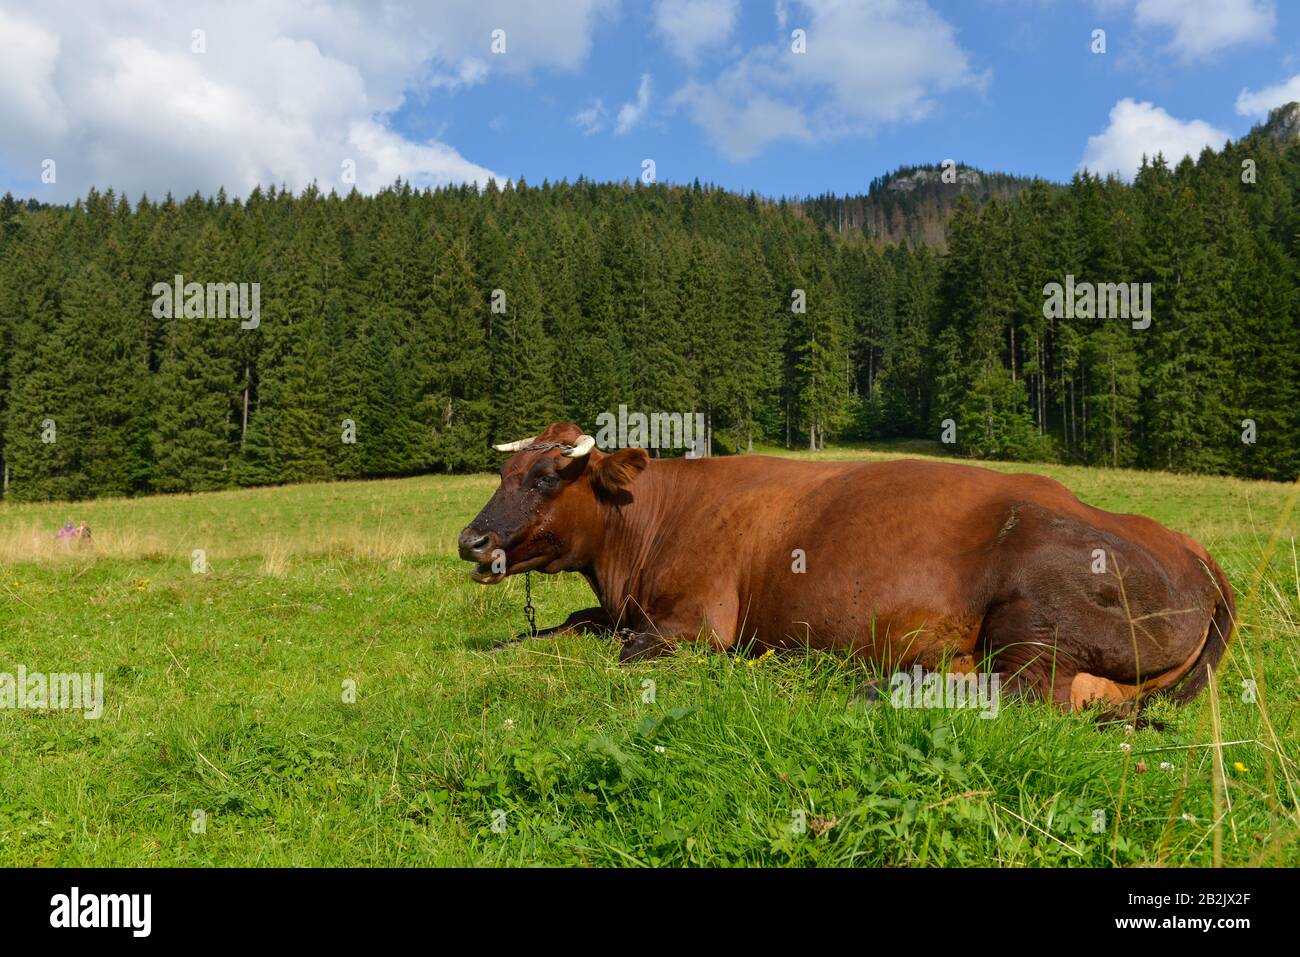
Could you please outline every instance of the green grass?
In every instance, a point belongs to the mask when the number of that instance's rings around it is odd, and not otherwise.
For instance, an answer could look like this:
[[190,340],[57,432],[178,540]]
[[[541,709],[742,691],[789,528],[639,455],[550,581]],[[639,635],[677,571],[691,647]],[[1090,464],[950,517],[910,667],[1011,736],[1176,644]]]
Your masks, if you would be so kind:
[[[1295,563],[1296,512],[1286,515],[1289,485],[1034,465],[1102,508],[1141,512],[1203,540],[1237,586],[1241,629],[1220,671],[1214,712],[1209,693],[1181,712],[1157,706],[1163,727],[1127,728],[1033,704],[1004,704],[996,721],[969,711],[902,710],[853,702],[864,672],[842,656],[815,653],[740,660],[691,647],[646,665],[619,667],[612,644],[588,637],[541,641],[487,654],[492,643],[522,629],[523,580],[476,587],[454,555],[455,534],[493,491],[494,477],[436,477],[84,503],[0,506],[0,671],[103,672],[106,705],[99,721],[68,711],[0,710],[0,865],[1113,865],[1297,864],[1300,610]],[[542,625],[592,603],[578,576],[533,577]],[[66,518],[89,520],[96,538],[93,550],[56,548],[50,535]],[[208,573],[191,572],[191,553],[206,550]],[[1242,701],[1246,678],[1258,682],[1256,701]],[[1251,598],[1253,573],[1276,542]],[[884,456],[840,449],[823,457]],[[193,830],[194,811],[206,814],[206,830]],[[355,682],[355,702],[344,701],[345,682]]]

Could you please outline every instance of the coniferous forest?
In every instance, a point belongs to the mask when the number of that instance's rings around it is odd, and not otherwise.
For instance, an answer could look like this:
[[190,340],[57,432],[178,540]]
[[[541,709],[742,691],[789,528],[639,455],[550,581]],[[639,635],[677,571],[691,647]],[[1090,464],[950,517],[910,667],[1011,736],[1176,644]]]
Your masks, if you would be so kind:
[[[1300,147],[1260,132],[1172,167],[1157,156],[1129,183],[1081,174],[1065,187],[1034,181],[1002,196],[958,195],[948,211],[945,245],[881,241],[879,224],[843,216],[830,199],[774,201],[706,187],[575,182],[416,190],[402,183],[373,196],[263,189],[237,201],[225,196],[129,200],[107,189],[66,208],[0,201],[0,457],[12,501],[206,490],[235,486],[495,468],[489,442],[519,438],[558,418],[592,427],[600,411],[704,412],[714,455],[749,450],[755,442],[818,449],[828,441],[950,437],[949,453],[1295,480],[1300,463]],[[1141,330],[1125,319],[1045,317],[1045,284],[1151,283],[1151,324]],[[158,316],[156,284],[258,283],[261,311],[254,328],[234,317]]]

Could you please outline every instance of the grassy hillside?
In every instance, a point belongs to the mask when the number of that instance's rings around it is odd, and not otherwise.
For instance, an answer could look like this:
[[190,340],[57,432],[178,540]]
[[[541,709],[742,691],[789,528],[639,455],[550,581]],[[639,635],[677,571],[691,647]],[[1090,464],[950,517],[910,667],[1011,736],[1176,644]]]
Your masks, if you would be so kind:
[[[0,710],[0,865],[744,864],[913,865],[1300,864],[1297,745],[1300,741],[1300,605],[1295,544],[1300,513],[1286,511],[1293,487],[1237,480],[1038,466],[1099,507],[1147,514],[1204,541],[1237,587],[1242,626],[1219,674],[1218,691],[1179,713],[1158,706],[1164,726],[1131,730],[1035,705],[1005,705],[995,721],[968,711],[902,710],[853,702],[864,672],[840,656],[813,653],[738,659],[691,649],[649,664],[620,668],[611,645],[591,637],[541,641],[489,654],[490,645],[522,628],[523,580],[476,587],[454,554],[455,535],[492,492],[496,478],[484,475],[289,487],[161,498],[0,507],[0,671],[103,672],[105,708],[99,721],[66,711]],[[577,576],[533,577],[540,624],[590,604],[588,588]],[[51,533],[67,519],[85,519],[95,531],[92,549],[57,547]],[[193,550],[206,551],[207,573],[191,571]],[[884,457],[882,453],[841,449],[821,456]],[[1257,681],[1255,701],[1243,701],[1243,679]]]

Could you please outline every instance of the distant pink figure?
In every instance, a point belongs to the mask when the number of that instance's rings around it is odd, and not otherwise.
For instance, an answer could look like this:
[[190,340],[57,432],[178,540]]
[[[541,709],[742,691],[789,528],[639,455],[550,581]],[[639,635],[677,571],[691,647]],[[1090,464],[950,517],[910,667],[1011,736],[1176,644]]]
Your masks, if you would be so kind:
[[83,544],[89,543],[91,539],[91,531],[87,522],[83,520],[75,526],[70,520],[54,534],[56,541],[69,542],[78,541]]

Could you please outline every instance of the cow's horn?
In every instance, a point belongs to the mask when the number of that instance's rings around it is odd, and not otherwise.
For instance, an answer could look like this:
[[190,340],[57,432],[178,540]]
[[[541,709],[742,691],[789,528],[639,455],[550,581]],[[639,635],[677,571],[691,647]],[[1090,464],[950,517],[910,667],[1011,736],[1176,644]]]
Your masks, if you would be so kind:
[[579,438],[572,448],[564,453],[565,456],[571,458],[577,458],[587,456],[595,446],[596,442],[595,438],[589,435],[584,433]]
[[519,451],[534,443],[536,436],[512,442],[494,445],[493,448],[499,452],[508,453],[514,453]]

